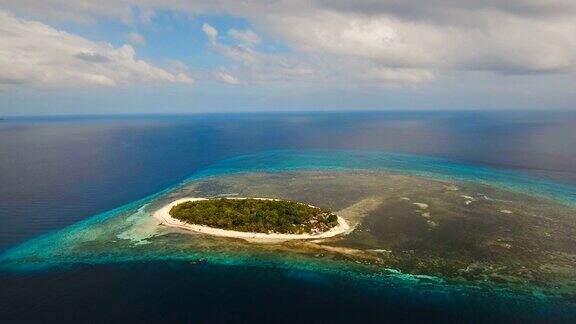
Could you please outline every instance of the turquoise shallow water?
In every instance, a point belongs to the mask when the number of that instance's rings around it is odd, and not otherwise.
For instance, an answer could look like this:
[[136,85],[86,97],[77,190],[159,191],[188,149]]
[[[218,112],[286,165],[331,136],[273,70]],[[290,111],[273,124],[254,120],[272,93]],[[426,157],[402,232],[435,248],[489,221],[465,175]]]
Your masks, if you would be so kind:
[[310,150],[304,151],[279,150],[241,156],[222,161],[203,171],[199,172],[196,176],[204,176],[237,172],[260,171],[279,171],[303,169],[328,169],[332,170],[361,169],[376,169],[400,172],[410,174],[455,180],[470,181],[494,185],[539,195],[546,196],[559,200],[572,203],[576,202],[576,186],[543,180],[519,171],[481,166],[437,158],[415,155],[374,151],[330,150]]
[[157,238],[146,231],[150,217],[146,208],[150,203],[189,182],[205,177],[254,171],[279,172],[294,170],[344,170],[359,169],[384,170],[415,175],[462,181],[479,182],[556,199],[570,205],[576,202],[576,187],[537,178],[521,172],[487,167],[483,167],[430,157],[372,151],[276,150],[241,156],[224,160],[194,174],[187,180],[150,196],[89,218],[66,228],[43,235],[8,250],[0,255],[0,271],[6,273],[23,273],[73,269],[79,265],[134,264],[146,262],[191,262],[212,272],[218,267],[238,269],[256,269],[261,273],[281,271],[283,280],[295,280],[302,283],[342,282],[374,298],[393,298],[443,307],[442,303],[450,303],[451,307],[469,308],[466,312],[477,312],[473,308],[496,310],[496,319],[506,318],[505,314],[522,313],[527,318],[552,318],[568,321],[576,317],[576,307],[560,298],[549,296],[536,289],[528,289],[521,292],[497,285],[452,283],[438,277],[409,275],[392,269],[380,269],[347,261],[326,260],[245,249],[227,249],[225,245],[214,244],[208,248],[198,248],[198,238],[181,236]]
[[8,250],[0,255],[0,270],[23,270],[40,269],[79,263],[108,263],[132,261],[171,260],[196,260],[201,258],[213,263],[226,264],[251,264],[250,256],[242,257],[238,252],[231,256],[226,254],[157,249],[141,249],[133,253],[128,250],[115,250],[115,246],[108,247],[104,245],[97,248],[84,249],[80,247],[87,242],[97,242],[108,234],[124,230],[133,224],[135,219],[147,219],[145,205],[167,194],[173,190],[191,181],[211,176],[257,171],[278,172],[293,170],[340,170],[361,169],[384,170],[415,175],[462,181],[478,182],[552,198],[573,205],[576,201],[576,186],[536,178],[518,171],[478,166],[442,159],[412,155],[372,151],[347,151],[311,150],[305,151],[277,150],[235,157],[224,160],[198,172],[185,181],[155,194],[103,213],[93,216],[66,228],[43,235]]

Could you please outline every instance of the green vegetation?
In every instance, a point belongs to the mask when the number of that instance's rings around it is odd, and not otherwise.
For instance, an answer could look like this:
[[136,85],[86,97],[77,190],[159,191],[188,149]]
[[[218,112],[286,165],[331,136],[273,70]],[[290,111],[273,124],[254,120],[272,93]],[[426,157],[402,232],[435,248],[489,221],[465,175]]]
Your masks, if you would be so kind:
[[230,230],[249,232],[268,233],[301,234],[315,234],[324,232],[337,225],[338,218],[328,210],[292,201],[284,201],[253,199],[232,199],[220,198],[214,199],[184,202],[173,207],[170,211],[170,215],[175,218],[189,223]]

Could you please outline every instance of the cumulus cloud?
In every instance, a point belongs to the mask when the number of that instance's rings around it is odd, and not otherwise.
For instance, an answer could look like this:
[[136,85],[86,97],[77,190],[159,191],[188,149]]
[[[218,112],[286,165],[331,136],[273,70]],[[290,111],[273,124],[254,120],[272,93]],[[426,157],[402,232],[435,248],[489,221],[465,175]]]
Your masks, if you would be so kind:
[[216,44],[218,35],[218,31],[213,27],[210,25],[206,23],[205,22],[202,26],[202,29],[208,38],[210,43],[212,44]]
[[239,84],[239,80],[236,77],[225,71],[217,71],[216,70],[215,75],[217,78],[218,79],[225,83],[234,85]]
[[[186,12],[192,15],[222,12],[247,19],[258,30],[266,30],[267,36],[286,44],[295,50],[295,55],[288,58],[275,56],[273,60],[293,63],[298,59],[297,66],[305,66],[304,71],[314,70],[321,79],[328,76],[346,76],[339,81],[372,80],[376,83],[387,82],[409,83],[430,81],[438,74],[464,73],[471,71],[485,71],[496,74],[529,75],[559,73],[574,73],[576,66],[576,2],[572,0],[429,0],[364,0],[358,1],[336,0],[275,0],[273,7],[268,0],[235,1],[231,0],[212,1],[206,0],[188,1],[172,0],[168,1],[102,0],[98,2],[87,0],[66,1],[62,0],[0,0],[7,7],[32,15],[54,17],[57,10],[76,20],[88,20],[103,16],[115,17],[124,21],[139,13],[163,9]],[[262,40],[249,29],[241,30],[231,29],[227,34],[239,44],[218,48],[222,53],[243,63],[242,68],[246,69],[247,62],[255,66],[251,70],[265,70],[262,64],[270,59],[270,55],[256,52],[253,46]],[[206,24],[202,27],[213,47],[218,43],[218,31],[212,26]],[[280,64],[276,70],[285,71]]]
[[110,58],[104,55],[96,53],[90,52],[81,52],[77,54],[76,53],[75,57],[85,61],[87,62],[100,63],[105,63],[110,61]]
[[405,0],[401,1],[391,0],[365,0],[352,2],[344,0],[317,0],[318,6],[333,10],[359,13],[372,16],[385,14],[392,15],[410,21],[427,21],[445,24],[466,24],[475,23],[478,17],[486,14],[501,13],[521,18],[545,19],[549,17],[554,18],[574,15],[576,8],[572,0],[550,0],[546,1],[532,0],[429,0],[424,3],[420,0]]
[[219,42],[218,37],[219,33],[217,29],[210,25],[206,23],[202,25],[202,30],[206,35],[210,44],[212,49],[230,59],[234,61],[238,61],[246,63],[251,62],[253,63],[259,60],[260,55],[253,47],[254,43],[239,44],[229,45],[223,44]]
[[127,34],[126,35],[126,40],[130,43],[134,45],[145,45],[146,41],[145,37],[142,35],[136,32],[131,32]]
[[108,43],[96,43],[76,35],[65,32],[36,21],[20,19],[4,11],[0,11],[0,87],[4,88],[16,85],[50,88],[55,87],[73,87],[87,85],[108,86],[140,82],[174,82],[189,83],[193,81],[187,74],[183,73],[174,74],[136,58],[134,49],[128,44],[117,48]]
[[564,19],[560,17],[552,21],[517,16],[497,11],[486,14],[468,13],[459,17],[464,20],[468,18],[469,26],[456,23],[416,20],[409,20],[405,17],[386,11],[365,13],[356,11],[344,11],[323,7],[311,12],[277,16],[263,23],[269,24],[273,31],[301,50],[308,52],[334,54],[370,60],[376,66],[391,68],[425,69],[430,72],[462,70],[475,71],[481,70],[502,73],[528,74],[573,71],[576,60],[576,19]]
[[[319,61],[315,63],[312,59],[301,55],[293,55],[258,52],[255,47],[257,45],[253,42],[247,42],[242,39],[238,39],[236,43],[229,44],[220,42],[217,36],[220,31],[209,25],[205,24],[202,28],[208,37],[208,41],[212,50],[230,60],[231,64],[225,67],[221,67],[213,73],[216,80],[230,84],[238,84],[241,80],[249,82],[303,81],[319,81],[325,75],[319,71]],[[254,36],[259,37],[255,32]]]
[[258,35],[253,31],[249,29],[244,30],[240,30],[232,28],[228,31],[228,35],[237,40],[243,43],[252,44],[253,44],[257,45],[261,43],[261,39],[259,35]]

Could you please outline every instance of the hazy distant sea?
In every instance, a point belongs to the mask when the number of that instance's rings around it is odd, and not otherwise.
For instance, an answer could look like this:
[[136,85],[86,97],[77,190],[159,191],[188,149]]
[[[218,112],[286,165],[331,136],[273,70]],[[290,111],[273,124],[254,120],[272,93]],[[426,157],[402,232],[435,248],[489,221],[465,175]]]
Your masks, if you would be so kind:
[[[74,223],[80,220],[160,191],[221,160],[239,155],[281,149],[307,150],[312,149],[385,151],[439,157],[468,164],[518,170],[534,177],[571,185],[576,183],[576,112],[443,112],[439,113],[395,112],[358,112],[351,113],[256,114],[163,116],[33,118],[8,119],[0,121],[0,252],[33,237]],[[0,319],[30,321],[146,321],[173,320],[194,322],[272,320],[363,320],[380,321],[385,319],[442,321],[475,320],[511,322],[523,320],[522,307],[479,301],[472,305],[469,300],[419,294],[418,290],[396,295],[362,286],[363,284],[303,273],[265,269],[200,265],[173,262],[81,266],[72,268],[33,272],[0,274]],[[536,320],[569,320],[552,307],[541,310]]]

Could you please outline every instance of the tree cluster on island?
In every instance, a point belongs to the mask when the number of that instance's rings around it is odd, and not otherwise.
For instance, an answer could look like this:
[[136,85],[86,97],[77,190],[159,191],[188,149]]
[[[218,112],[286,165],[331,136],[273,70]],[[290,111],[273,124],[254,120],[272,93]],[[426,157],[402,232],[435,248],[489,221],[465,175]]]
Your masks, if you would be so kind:
[[184,202],[172,207],[169,213],[172,217],[188,223],[229,230],[248,232],[294,234],[318,234],[326,231],[338,224],[338,217],[329,210],[307,205],[299,202],[279,200],[251,199],[234,199],[219,198]]

